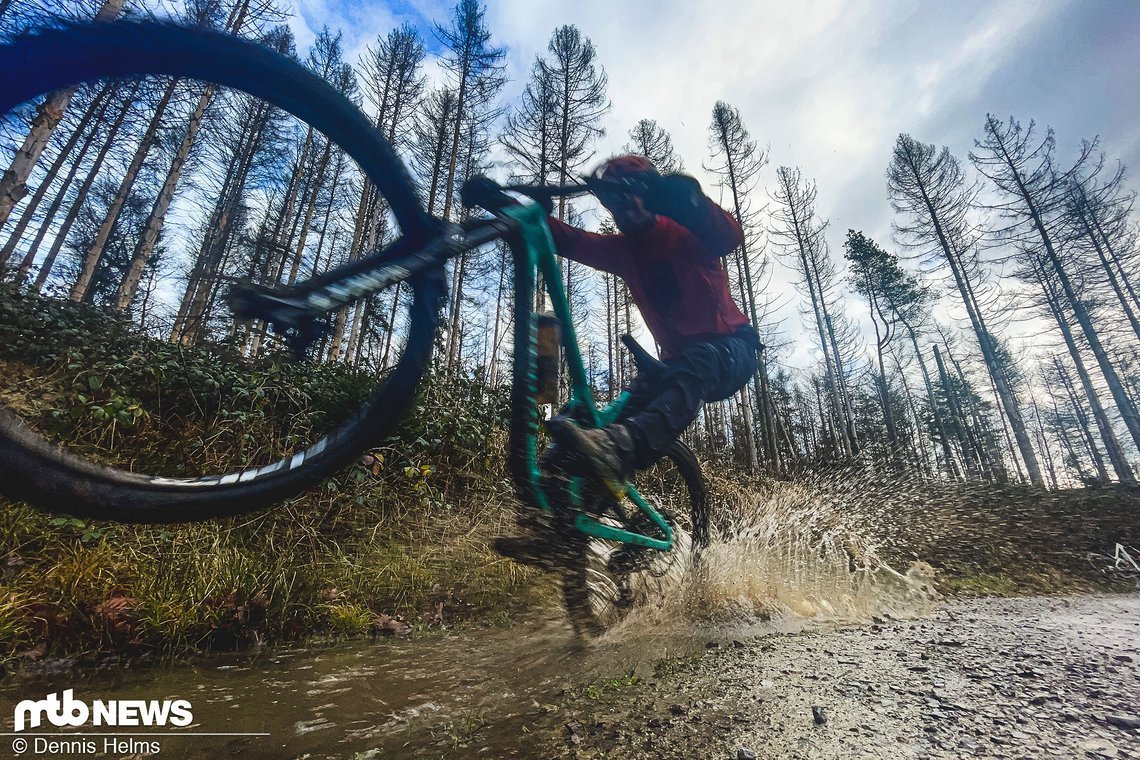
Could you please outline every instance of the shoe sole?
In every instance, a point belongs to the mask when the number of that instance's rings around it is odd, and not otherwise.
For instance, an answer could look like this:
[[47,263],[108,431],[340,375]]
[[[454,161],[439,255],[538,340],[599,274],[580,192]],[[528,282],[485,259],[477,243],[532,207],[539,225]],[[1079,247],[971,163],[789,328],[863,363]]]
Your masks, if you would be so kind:
[[555,417],[547,422],[547,429],[558,445],[564,447],[571,456],[571,461],[578,466],[567,474],[587,477],[597,485],[606,487],[619,500],[625,495],[625,481],[608,477],[591,466],[592,460],[583,453],[583,449],[592,445],[586,437],[581,434],[581,429],[571,421]]

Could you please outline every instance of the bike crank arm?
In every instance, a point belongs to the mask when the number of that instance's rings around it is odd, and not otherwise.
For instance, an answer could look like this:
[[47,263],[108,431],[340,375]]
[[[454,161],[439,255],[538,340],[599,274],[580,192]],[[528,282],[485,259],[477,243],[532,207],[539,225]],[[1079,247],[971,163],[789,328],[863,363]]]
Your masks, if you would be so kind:
[[405,237],[394,244],[297,286],[264,287],[246,281],[235,284],[227,294],[227,303],[237,319],[266,321],[276,333],[284,335],[294,353],[301,355],[322,333],[327,314],[379,292],[399,282],[410,280],[439,267],[448,259],[502,237],[514,227],[508,219],[482,222],[470,231],[455,225],[447,225],[425,245],[407,253],[402,250],[412,246]]

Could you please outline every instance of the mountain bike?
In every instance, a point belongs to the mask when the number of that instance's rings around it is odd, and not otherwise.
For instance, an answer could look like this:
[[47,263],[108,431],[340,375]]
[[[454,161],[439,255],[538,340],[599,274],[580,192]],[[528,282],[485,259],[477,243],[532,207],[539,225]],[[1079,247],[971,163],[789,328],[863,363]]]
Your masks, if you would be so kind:
[[[638,601],[655,595],[662,577],[679,572],[708,541],[707,495],[697,459],[683,443],[676,442],[659,464],[624,483],[597,484],[569,473],[567,454],[550,445],[539,457],[537,315],[532,308],[537,278],[540,274],[562,332],[560,340],[569,377],[569,399],[561,411],[587,426],[602,426],[630,412],[628,391],[601,409],[594,403],[543,206],[529,200],[590,192],[591,186],[501,188],[484,179],[464,187],[463,202],[491,213],[454,225],[428,215],[399,156],[357,106],[300,64],[256,44],[217,32],[150,21],[123,21],[106,24],[57,24],[0,47],[0,111],[6,113],[40,95],[81,82],[146,75],[191,78],[227,87],[271,104],[322,133],[353,159],[383,198],[401,234],[392,242],[306,281],[273,288],[236,283],[227,299],[235,318],[266,323],[300,356],[320,336],[331,315],[375,294],[401,288],[390,302],[404,312],[402,345],[369,399],[325,434],[292,451],[257,452],[254,461],[217,472],[146,472],[145,459],[123,462],[89,446],[67,451],[52,439],[35,410],[0,407],[0,492],[43,509],[86,517],[147,523],[181,522],[228,516],[268,507],[323,482],[389,435],[409,408],[430,361],[446,289],[445,264],[463,253],[502,239],[513,259],[513,367],[508,462],[521,514],[536,514],[551,530],[552,551],[560,555],[565,602],[578,632],[593,636],[621,618]],[[665,372],[664,366],[627,338],[640,372]]]

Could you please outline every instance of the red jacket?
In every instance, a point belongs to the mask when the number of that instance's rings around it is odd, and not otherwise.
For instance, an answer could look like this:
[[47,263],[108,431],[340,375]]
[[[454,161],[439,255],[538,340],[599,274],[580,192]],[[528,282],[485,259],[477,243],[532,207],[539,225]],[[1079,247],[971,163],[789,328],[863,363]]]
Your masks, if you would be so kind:
[[701,237],[667,216],[656,215],[653,224],[634,234],[601,235],[567,225],[552,217],[548,221],[559,255],[624,279],[643,318],[662,350],[662,359],[674,356],[693,344],[713,337],[730,334],[749,322],[732,298],[722,258],[743,243],[742,230],[735,218],[707,200],[707,218],[703,220]]

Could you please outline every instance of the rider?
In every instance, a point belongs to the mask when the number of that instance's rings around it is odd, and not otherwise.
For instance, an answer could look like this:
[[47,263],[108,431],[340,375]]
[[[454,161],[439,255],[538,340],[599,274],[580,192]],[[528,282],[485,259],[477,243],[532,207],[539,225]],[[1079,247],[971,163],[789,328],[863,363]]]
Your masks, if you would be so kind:
[[[659,348],[667,371],[647,379],[640,374],[631,386],[633,414],[603,428],[584,428],[565,415],[550,419],[548,427],[558,444],[575,453],[582,475],[605,481],[623,481],[635,470],[652,466],[695,419],[703,402],[724,400],[744,386],[757,370],[758,335],[731,296],[723,258],[743,243],[743,232],[737,220],[704,195],[697,180],[682,174],[661,175],[644,156],[624,155],[607,160],[596,172],[595,195],[611,214],[620,234],[604,235],[575,228],[552,217],[547,219],[559,255],[622,278]],[[506,555],[525,559],[528,539],[499,539],[496,546]]]

